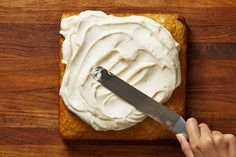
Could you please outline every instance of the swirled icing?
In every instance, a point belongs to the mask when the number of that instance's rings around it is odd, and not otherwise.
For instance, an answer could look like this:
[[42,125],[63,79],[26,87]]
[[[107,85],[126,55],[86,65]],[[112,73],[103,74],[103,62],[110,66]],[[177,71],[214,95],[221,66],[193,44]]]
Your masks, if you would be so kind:
[[180,66],[178,54],[179,50],[179,45],[165,28],[156,22],[146,17],[140,16],[116,17],[100,11],[84,11],[78,15],[65,18],[61,21],[61,33],[65,39],[62,46],[62,50],[63,56],[62,63],[66,64],[66,68],[60,90],[60,93],[67,108],[87,123],[97,130],[121,130],[132,126],[144,120],[146,116],[142,113],[107,89],[90,77],[90,72],[93,66],[102,66],[116,75],[154,99],[162,103],[166,101],[170,98],[173,91],[181,82]]

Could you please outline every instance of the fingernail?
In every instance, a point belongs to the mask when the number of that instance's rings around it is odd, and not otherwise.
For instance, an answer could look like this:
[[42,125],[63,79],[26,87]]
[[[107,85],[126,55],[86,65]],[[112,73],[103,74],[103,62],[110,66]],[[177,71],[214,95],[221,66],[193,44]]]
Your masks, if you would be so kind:
[[181,134],[176,134],[176,136],[177,140],[181,143],[182,142],[182,138],[183,138]]

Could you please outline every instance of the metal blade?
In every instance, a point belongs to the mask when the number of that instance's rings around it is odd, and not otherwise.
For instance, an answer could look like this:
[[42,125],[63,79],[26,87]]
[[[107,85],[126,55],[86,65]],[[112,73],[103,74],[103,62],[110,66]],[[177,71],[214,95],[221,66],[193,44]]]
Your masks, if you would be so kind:
[[182,133],[186,135],[185,126],[185,122],[183,118],[180,115],[161,104],[127,83],[108,71],[102,67],[98,66],[99,67],[94,67],[91,73],[91,75],[95,80],[99,82],[105,87],[132,105],[136,108],[150,117],[156,121],[160,123],[171,130],[176,133]]

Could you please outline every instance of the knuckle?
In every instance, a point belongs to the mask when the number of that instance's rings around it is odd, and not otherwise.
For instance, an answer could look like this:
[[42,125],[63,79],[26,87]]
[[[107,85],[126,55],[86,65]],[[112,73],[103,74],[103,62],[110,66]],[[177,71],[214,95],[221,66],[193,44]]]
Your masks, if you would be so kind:
[[202,123],[198,125],[200,126],[198,127],[208,127],[208,125],[204,123]]
[[194,118],[190,118],[186,121],[188,122],[192,122],[197,120]]
[[223,135],[222,132],[218,131],[214,131],[216,130],[212,131],[212,133],[213,135],[218,134],[219,135]]
[[186,125],[192,124],[197,122],[195,118],[190,118],[186,121]]
[[211,137],[207,137],[206,139],[205,137],[205,144],[209,145],[212,144],[213,144],[213,139]]
[[214,135],[213,138],[213,140],[216,145],[220,145],[224,143],[224,137],[220,135]]
[[191,144],[191,148],[193,152],[194,152],[198,151],[200,147],[200,143],[198,142]]
[[236,139],[234,135],[232,134],[227,134],[228,138],[227,139],[227,141],[233,142],[236,142]]
[[213,145],[213,139],[211,137],[208,137],[200,139],[199,144],[199,149],[204,150],[208,149],[209,147],[209,146]]

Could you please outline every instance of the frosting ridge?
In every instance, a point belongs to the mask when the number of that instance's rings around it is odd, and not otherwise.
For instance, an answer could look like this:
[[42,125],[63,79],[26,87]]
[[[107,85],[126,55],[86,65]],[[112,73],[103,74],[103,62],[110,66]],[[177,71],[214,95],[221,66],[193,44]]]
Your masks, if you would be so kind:
[[61,29],[60,33],[65,37],[62,47],[63,58],[62,63],[66,64],[66,68],[60,90],[60,93],[67,108],[78,116],[87,123],[97,130],[121,130],[132,126],[145,119],[146,117],[143,113],[137,110],[131,105],[115,95],[90,77],[90,72],[94,65],[102,66],[122,79],[156,100],[163,103],[169,99],[173,91],[181,82],[180,66],[178,54],[179,50],[179,45],[168,31],[164,27],[152,20],[146,17],[140,16],[116,17],[100,11],[83,11],[80,15],[64,18],[61,23]]

